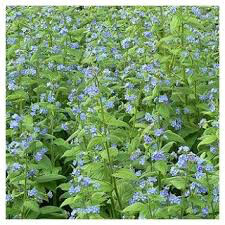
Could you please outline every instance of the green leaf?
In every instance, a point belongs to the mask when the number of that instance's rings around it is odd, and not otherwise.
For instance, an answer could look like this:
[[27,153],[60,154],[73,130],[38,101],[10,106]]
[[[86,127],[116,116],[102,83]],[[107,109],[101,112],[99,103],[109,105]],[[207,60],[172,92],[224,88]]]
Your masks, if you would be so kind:
[[137,178],[134,173],[130,170],[128,169],[123,168],[119,170],[115,173],[113,173],[113,176],[119,178],[130,180],[136,180]]
[[124,127],[129,128],[129,125],[125,122],[120,120],[114,119],[116,118],[112,118],[108,121],[106,121],[107,124],[113,126],[120,127]]
[[64,140],[65,139],[60,138],[57,138],[56,141],[55,139],[53,143],[58,146],[61,146],[65,148],[70,148],[70,145],[68,144],[69,143]]
[[173,140],[172,142],[170,142],[163,146],[161,150],[164,152],[169,152],[169,151],[171,148],[175,143]]
[[143,210],[144,210],[145,206],[146,205],[140,202],[137,202],[135,203],[131,205],[130,205],[123,210],[124,213],[129,212],[139,212]]
[[53,172],[52,171],[52,165],[51,160],[47,157],[49,156],[43,155],[43,157],[40,161],[37,166],[39,169],[42,169],[48,172],[49,173]]
[[176,15],[175,14],[172,18],[171,22],[170,23],[170,29],[171,33],[172,33],[176,32],[181,24],[181,22],[178,16]]
[[205,135],[203,140],[198,144],[197,148],[198,148],[202,145],[205,145],[210,144],[217,140],[217,136],[215,135]]
[[100,184],[99,190],[97,191],[106,192],[111,192],[113,188],[111,184],[110,183],[105,181],[101,181],[97,180],[96,182],[99,184]]
[[43,214],[56,213],[63,212],[61,208],[54,206],[47,206],[40,208],[40,213]]
[[39,177],[36,178],[36,181],[39,183],[44,183],[58,180],[65,179],[66,179],[66,177],[61,175],[55,174],[49,174],[47,175],[43,175]]
[[169,184],[170,184],[174,186],[178,189],[180,190],[185,189],[185,177],[174,177],[170,178],[167,178],[165,181]]
[[[109,151],[110,159],[115,158],[118,154],[118,149],[114,148],[110,148]],[[108,160],[108,157],[107,150],[104,150],[100,153],[102,158],[106,160]]]
[[70,197],[66,199],[65,199],[61,205],[59,206],[62,207],[68,205],[73,204],[75,200],[75,197]]
[[161,160],[159,160],[155,162],[154,165],[155,169],[159,171],[160,172],[165,176],[167,172],[168,166],[166,162],[167,161]]
[[168,106],[164,104],[160,104],[158,109],[160,116],[161,114],[164,119],[168,119],[170,116],[170,111]]
[[102,144],[104,144],[106,142],[106,138],[102,136],[97,136],[93,138],[92,138],[90,142],[88,144],[87,148],[88,150],[92,149],[95,145]]
[[65,152],[62,156],[61,158],[65,157],[69,157],[74,156],[75,158],[76,154],[80,151],[80,146],[75,146],[77,147],[73,147],[72,149],[65,151]]
[[33,117],[29,115],[25,115],[27,116],[24,116],[23,122],[23,126],[26,130],[31,131],[33,130]]
[[175,133],[170,130],[167,130],[165,133],[165,134],[167,137],[169,141],[173,141],[178,142],[182,144],[185,144],[185,141],[182,137]]
[[25,100],[29,99],[29,97],[28,93],[22,90],[16,90],[18,91],[14,91],[14,93],[10,95],[7,96],[7,100],[12,100],[10,101],[19,100],[17,99],[21,100]]
[[37,202],[33,200],[26,200],[23,205],[26,209],[29,209],[35,212],[39,212],[38,213],[40,212],[39,206]]

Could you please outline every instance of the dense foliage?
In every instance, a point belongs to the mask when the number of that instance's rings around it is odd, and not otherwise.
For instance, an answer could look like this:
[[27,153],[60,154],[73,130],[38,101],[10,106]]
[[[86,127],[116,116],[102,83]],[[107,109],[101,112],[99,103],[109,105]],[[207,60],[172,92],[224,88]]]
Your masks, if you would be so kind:
[[79,219],[118,218],[122,219],[199,218],[219,218],[219,200],[218,177],[219,173],[218,126],[219,85],[218,20],[218,7],[80,7],[11,7],[7,8],[6,28],[7,56],[7,97],[6,101],[7,113],[6,122],[7,154],[6,189],[7,218],[74,218]]

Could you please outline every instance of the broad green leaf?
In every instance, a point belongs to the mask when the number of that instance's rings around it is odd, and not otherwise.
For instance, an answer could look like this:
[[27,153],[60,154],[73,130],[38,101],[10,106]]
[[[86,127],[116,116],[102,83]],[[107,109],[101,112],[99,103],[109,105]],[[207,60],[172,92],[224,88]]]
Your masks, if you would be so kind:
[[[110,148],[109,150],[109,154],[110,158],[111,159],[115,158],[118,154],[118,149],[114,148]],[[108,160],[108,155],[107,150],[103,150],[100,154],[101,154],[101,156],[103,159]]]
[[112,118],[108,121],[106,121],[107,124],[113,126],[120,127],[124,127],[129,128],[129,125],[125,122],[120,120],[114,119],[116,118]]
[[75,200],[75,197],[70,197],[66,199],[65,199],[61,205],[59,206],[62,207],[68,205],[73,204]]
[[63,139],[61,138],[57,138],[56,141],[55,139],[53,143],[58,146],[61,146],[65,148],[69,148],[71,146],[67,143],[69,142],[67,142]]
[[39,206],[37,202],[33,200],[26,200],[23,205],[25,208],[33,211],[39,213],[40,211]]
[[46,175],[43,175],[36,178],[36,181],[39,183],[44,183],[58,180],[65,179],[66,179],[66,177],[61,175],[55,174],[50,174]]
[[104,144],[106,142],[106,138],[102,136],[95,136],[97,137],[93,137],[88,144],[87,148],[88,150],[92,149],[95,145],[102,144]]
[[177,189],[182,190],[185,188],[185,184],[186,180],[185,182],[185,177],[171,177],[173,178],[169,178],[165,179],[166,183],[170,184],[177,188]]
[[163,146],[161,150],[165,152],[169,152],[169,151],[171,148],[175,143],[176,142],[172,141]]
[[125,213],[129,212],[133,213],[134,212],[138,212],[142,211],[145,207],[145,204],[144,204],[140,202],[137,202],[133,204],[126,207],[123,211]]
[[65,157],[69,157],[74,156],[75,158],[76,154],[80,151],[80,146],[75,146],[77,147],[73,147],[72,149],[65,151],[61,158]]
[[119,178],[130,180],[136,180],[137,178],[136,176],[131,170],[123,168],[123,169],[118,170],[116,173],[113,173],[113,176]]
[[40,213],[42,214],[57,213],[63,212],[61,208],[54,206],[45,206],[41,208],[40,209]]
[[175,133],[170,130],[167,130],[165,133],[165,134],[169,141],[173,141],[178,142],[182,144],[185,144],[185,141],[182,137]]
[[170,116],[170,110],[168,106],[164,104],[160,104],[158,109],[160,116],[161,114],[164,119],[168,119]]
[[198,144],[197,148],[198,148],[202,145],[207,145],[212,143],[216,141],[217,140],[217,136],[215,135],[205,135],[203,140]]
[[165,176],[167,172],[168,166],[166,162],[167,161],[161,160],[159,160],[155,162],[154,165],[155,169],[160,172]]
[[175,14],[172,18],[172,19],[170,23],[170,29],[171,33],[172,33],[176,32],[181,24],[180,18],[176,15]]

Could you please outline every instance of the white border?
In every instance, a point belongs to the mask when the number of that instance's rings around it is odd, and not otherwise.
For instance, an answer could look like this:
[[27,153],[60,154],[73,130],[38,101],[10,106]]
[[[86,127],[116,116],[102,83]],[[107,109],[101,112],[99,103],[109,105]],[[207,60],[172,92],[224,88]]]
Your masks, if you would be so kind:
[[[2,152],[0,156],[0,221],[6,224],[31,224],[29,223],[41,224],[46,222],[50,224],[60,224],[64,223],[71,224],[85,224],[89,223],[94,224],[111,224],[115,223],[122,224],[126,223],[133,224],[139,223],[146,224],[163,224],[161,223],[170,224],[187,224],[191,223],[196,224],[225,224],[225,197],[224,184],[225,168],[225,152],[224,154],[225,144],[225,107],[223,103],[225,95],[225,68],[224,70],[225,62],[225,6],[222,0],[185,0],[187,1],[181,0],[47,0],[0,0],[0,74],[0,101],[1,105],[0,110],[0,148]],[[220,195],[221,193],[220,202],[220,220],[144,220],[79,220],[6,220],[5,217],[5,147],[5,75],[5,22],[5,7],[8,5],[30,5],[34,6],[47,5],[100,5],[152,5],[156,6],[161,5],[207,5],[209,6],[214,5],[220,6]]]

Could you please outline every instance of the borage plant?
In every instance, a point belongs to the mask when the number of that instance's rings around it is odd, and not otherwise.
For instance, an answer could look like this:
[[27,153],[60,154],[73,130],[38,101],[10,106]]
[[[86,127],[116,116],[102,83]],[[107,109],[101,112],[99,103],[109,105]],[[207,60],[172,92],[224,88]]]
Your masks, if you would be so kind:
[[7,211],[7,218],[102,219],[196,219],[200,218],[217,219],[219,214],[219,191],[218,186],[219,164],[218,141],[218,108],[219,104],[218,87],[218,70],[219,66],[218,43],[218,7],[141,7],[53,7],[7,7],[7,97],[6,101],[7,111],[6,123],[7,153],[6,197]]

